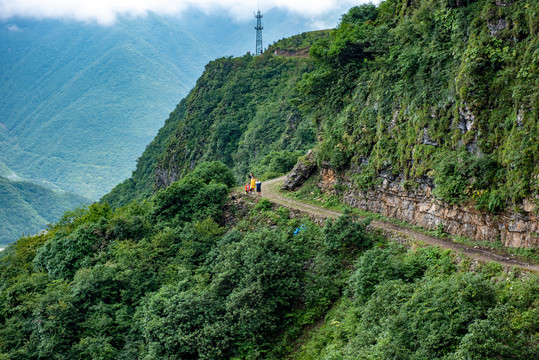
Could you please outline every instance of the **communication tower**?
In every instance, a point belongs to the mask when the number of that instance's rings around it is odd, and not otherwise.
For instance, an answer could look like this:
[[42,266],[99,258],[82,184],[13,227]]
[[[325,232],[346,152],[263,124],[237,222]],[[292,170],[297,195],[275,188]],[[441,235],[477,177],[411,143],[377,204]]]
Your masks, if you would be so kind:
[[256,55],[258,55],[262,54],[263,50],[262,35],[262,28],[263,30],[262,22],[262,18],[263,16],[259,9],[255,15],[256,20],[257,18],[257,24],[255,28],[256,32]]

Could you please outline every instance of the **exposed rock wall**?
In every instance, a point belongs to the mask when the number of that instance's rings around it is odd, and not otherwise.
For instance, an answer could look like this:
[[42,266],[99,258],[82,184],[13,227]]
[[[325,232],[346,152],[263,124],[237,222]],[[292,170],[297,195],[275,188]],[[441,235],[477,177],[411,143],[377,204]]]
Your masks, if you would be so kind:
[[299,187],[313,174],[317,167],[314,157],[314,154],[312,150],[309,150],[304,157],[298,160],[298,162],[289,174],[283,184],[282,189],[285,190],[293,190]]
[[[388,217],[394,218],[429,229],[436,229],[442,222],[444,231],[450,234],[464,236],[480,241],[491,241],[502,240],[506,246],[517,247],[539,247],[539,226],[536,205],[529,199],[525,199],[518,212],[509,210],[496,214],[477,210],[473,204],[465,205],[451,205],[440,201],[432,195],[433,183],[427,178],[421,180],[418,187],[412,190],[407,190],[402,187],[400,178],[382,174],[383,183],[374,190],[363,191],[355,187],[352,182],[345,176],[339,176],[330,168],[320,169],[319,186],[323,191],[335,191],[335,184],[342,184],[346,189],[343,194],[343,200],[345,204],[371,212],[376,212]],[[309,176],[301,173],[301,167],[297,167],[293,173],[295,179],[304,179]],[[289,184],[287,188],[292,190],[300,185],[287,178]]]
[[[520,212],[507,211],[497,214],[493,214],[478,210],[472,205],[451,205],[442,202],[431,195],[432,187],[427,180],[416,189],[409,191],[403,189],[399,182],[384,179],[382,185],[371,191],[363,191],[354,188],[351,182],[344,180],[349,189],[344,193],[344,203],[367,211],[380,213],[385,216],[403,220],[430,229],[436,229],[441,222],[445,231],[450,234],[465,236],[477,240],[493,241],[501,239],[506,246],[519,247],[539,247],[539,226],[537,214],[533,212],[535,205],[529,200],[525,200]],[[322,182],[325,174],[332,171],[325,168],[322,172]]]
[[171,169],[167,169],[163,167],[156,167],[155,176],[155,183],[156,189],[164,189],[174,182],[179,179],[178,170],[175,166]]

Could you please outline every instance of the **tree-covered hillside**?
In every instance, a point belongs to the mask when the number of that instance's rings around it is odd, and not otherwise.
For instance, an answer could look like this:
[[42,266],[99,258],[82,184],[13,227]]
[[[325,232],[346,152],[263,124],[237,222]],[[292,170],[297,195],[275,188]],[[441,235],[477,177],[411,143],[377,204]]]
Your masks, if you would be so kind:
[[133,203],[115,210],[100,204],[69,212],[45,234],[21,239],[0,253],[0,359],[318,359],[397,358],[401,359],[530,358],[539,351],[537,338],[539,282],[537,276],[504,270],[495,264],[479,265],[437,248],[423,248],[389,241],[367,229],[368,221],[360,221],[347,214],[320,227],[310,220],[290,213],[289,209],[273,207],[266,199],[254,204],[249,201],[231,201],[228,194],[235,175],[223,163],[200,163],[193,171],[146,201]]
[[0,175],[1,177],[5,177],[12,176],[13,174],[12,170],[0,160]]
[[89,200],[75,194],[69,193],[59,193],[33,183],[18,181],[12,181],[0,176],[0,248],[24,235],[32,235],[46,229],[48,224],[58,221],[66,210],[69,210],[89,203]]
[[[312,62],[307,58],[291,56],[271,56],[271,48],[265,55],[256,57],[249,55],[237,58],[222,58],[210,62],[194,88],[185,99],[180,102],[156,137],[138,160],[137,168],[130,179],[119,185],[101,200],[115,206],[125,205],[135,198],[145,198],[152,194],[155,188],[164,187],[184,175],[199,162],[218,160],[232,168],[237,180],[241,180],[251,171],[255,171],[257,176],[269,176],[290,170],[298,156],[315,144],[316,129],[302,116],[297,103],[299,99],[297,85],[305,73],[313,70]],[[304,40],[309,47],[316,38],[327,36],[325,32],[299,35],[293,38]],[[279,47],[294,49],[302,44],[287,44],[283,40],[274,45],[273,49]]]
[[[137,197],[142,197],[180,177],[201,160],[220,160],[233,168],[238,180],[257,165],[272,162],[263,158],[272,151],[301,152],[316,142],[317,163],[345,175],[360,189],[370,189],[382,182],[380,175],[397,179],[403,189],[411,190],[423,183],[434,184],[434,195],[450,204],[472,201],[478,209],[495,212],[528,198],[533,202],[539,188],[539,119],[538,32],[538,3],[522,1],[509,3],[492,0],[463,1],[439,0],[408,1],[388,0],[378,6],[364,5],[350,9],[332,35],[310,34],[283,40],[260,57],[226,58],[211,62],[193,90],[171,115],[161,133],[143,155],[133,176],[104,199],[114,205],[122,205]],[[310,49],[310,59],[302,58]]]
[[[142,156],[132,177],[118,186],[99,203],[68,212],[44,234],[22,238],[0,253],[0,359],[527,359],[534,359],[539,352],[539,279],[536,274],[491,263],[482,263],[437,247],[428,247],[401,234],[392,235],[369,227],[370,219],[358,219],[348,212],[323,224],[259,198],[230,191],[251,170],[263,178],[287,171],[301,152],[314,145],[320,165],[356,176],[357,185],[373,187],[380,171],[406,174],[407,187],[422,175],[434,178],[440,198],[460,202],[463,188],[482,192],[489,199],[516,199],[536,193],[533,184],[537,152],[537,92],[536,88],[537,4],[528,2],[428,0],[416,1],[387,0],[378,7],[368,5],[352,8],[335,31],[329,34],[307,34],[278,43],[262,56],[218,59],[209,63],[194,89],[181,101]],[[304,57],[309,46],[312,60]]]

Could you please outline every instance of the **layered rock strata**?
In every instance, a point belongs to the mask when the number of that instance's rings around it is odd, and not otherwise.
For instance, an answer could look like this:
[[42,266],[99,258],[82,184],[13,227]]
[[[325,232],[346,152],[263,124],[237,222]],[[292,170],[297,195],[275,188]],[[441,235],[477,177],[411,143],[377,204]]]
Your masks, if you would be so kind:
[[[402,185],[402,179],[386,174],[381,174],[382,183],[373,190],[364,191],[355,187],[353,182],[345,175],[338,175],[330,168],[320,169],[319,186],[323,191],[335,192],[339,188],[345,204],[367,211],[377,213],[429,229],[438,229],[441,225],[446,233],[464,236],[479,241],[502,241],[506,246],[515,247],[539,247],[539,234],[538,209],[532,199],[525,199],[516,211],[512,209],[496,214],[477,210],[473,204],[461,205],[450,205],[439,200],[432,195],[433,183],[429,178],[421,179],[417,187],[412,190],[405,190]],[[292,173],[293,177],[287,180],[283,189],[294,189],[307,178],[306,173],[301,173],[305,166],[301,165],[296,167]],[[309,173],[313,172],[314,168],[307,168]],[[336,184],[344,185],[336,188]]]
[[465,236],[478,241],[490,241],[501,240],[506,246],[517,247],[539,247],[539,226],[537,214],[533,212],[534,208],[533,203],[526,199],[520,212],[506,211],[497,214],[493,214],[477,210],[474,205],[452,205],[442,202],[431,195],[432,187],[427,184],[421,184],[418,188],[411,191],[404,190],[400,184],[384,179],[382,185],[371,191],[363,191],[353,188],[350,183],[343,197],[343,202],[351,206],[401,220],[430,229],[437,229],[441,223],[444,231],[450,234]]

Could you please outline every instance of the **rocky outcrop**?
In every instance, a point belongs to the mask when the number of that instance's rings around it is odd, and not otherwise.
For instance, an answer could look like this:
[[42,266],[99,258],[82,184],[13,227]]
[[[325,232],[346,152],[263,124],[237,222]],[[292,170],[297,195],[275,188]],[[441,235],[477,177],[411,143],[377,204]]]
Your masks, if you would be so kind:
[[494,214],[478,210],[472,205],[451,205],[440,201],[432,195],[432,185],[427,181],[421,183],[417,189],[406,191],[401,185],[400,179],[389,179],[385,178],[379,187],[370,191],[363,191],[354,188],[351,182],[346,182],[348,189],[344,194],[343,201],[347,204],[367,211],[379,213],[385,216],[401,220],[430,229],[436,229],[441,223],[444,231],[450,234],[465,236],[478,241],[491,241],[502,240],[506,246],[517,247],[539,247],[539,224],[535,206],[529,198],[525,200],[520,212],[506,211],[498,214]]
[[223,208],[223,211],[221,219],[221,225],[228,227],[231,227],[236,225],[238,221],[247,217],[253,205],[251,201],[248,202],[244,196],[242,196],[241,192],[232,192],[228,200]]
[[507,21],[505,19],[501,18],[491,22],[487,23],[487,26],[489,30],[491,35],[494,36],[498,34],[501,30],[503,30],[508,27]]
[[171,184],[179,179],[178,169],[175,166],[170,169],[157,166],[155,172],[155,183],[156,189],[165,189]]
[[[433,183],[431,179],[427,177],[418,180],[418,187],[407,191],[402,185],[404,182],[402,178],[384,172],[380,174],[382,181],[381,185],[372,190],[364,191],[355,187],[353,182],[347,176],[342,174],[338,175],[333,169],[323,166],[319,173],[318,184],[322,191],[328,192],[345,189],[342,194],[344,203],[363,210],[377,213],[429,229],[436,229],[442,224],[444,231],[450,234],[464,236],[479,241],[496,241],[501,240],[506,246],[517,247],[539,247],[539,228],[538,215],[539,209],[535,204],[539,199],[525,199],[517,211],[509,210],[496,214],[477,210],[473,204],[463,205],[450,205],[439,200],[432,195]],[[288,190],[296,189],[315,171],[314,160],[298,163],[285,182],[282,188]],[[309,151],[307,158],[314,159],[314,155]],[[344,185],[336,188],[336,184]]]
[[466,106],[465,107],[461,107],[458,109],[459,113],[459,123],[457,124],[457,128],[463,133],[465,133],[472,130],[473,125],[475,122],[475,117],[471,110]]
[[424,128],[423,130],[423,134],[422,143],[428,145],[439,147],[439,144],[430,137],[428,133],[428,128]]
[[495,4],[500,7],[505,7],[513,5],[511,1],[503,0],[495,0]]
[[298,162],[289,174],[283,184],[282,187],[283,190],[294,190],[299,187],[313,174],[317,167],[316,164],[313,151],[309,150],[306,155],[302,158],[298,160]]

